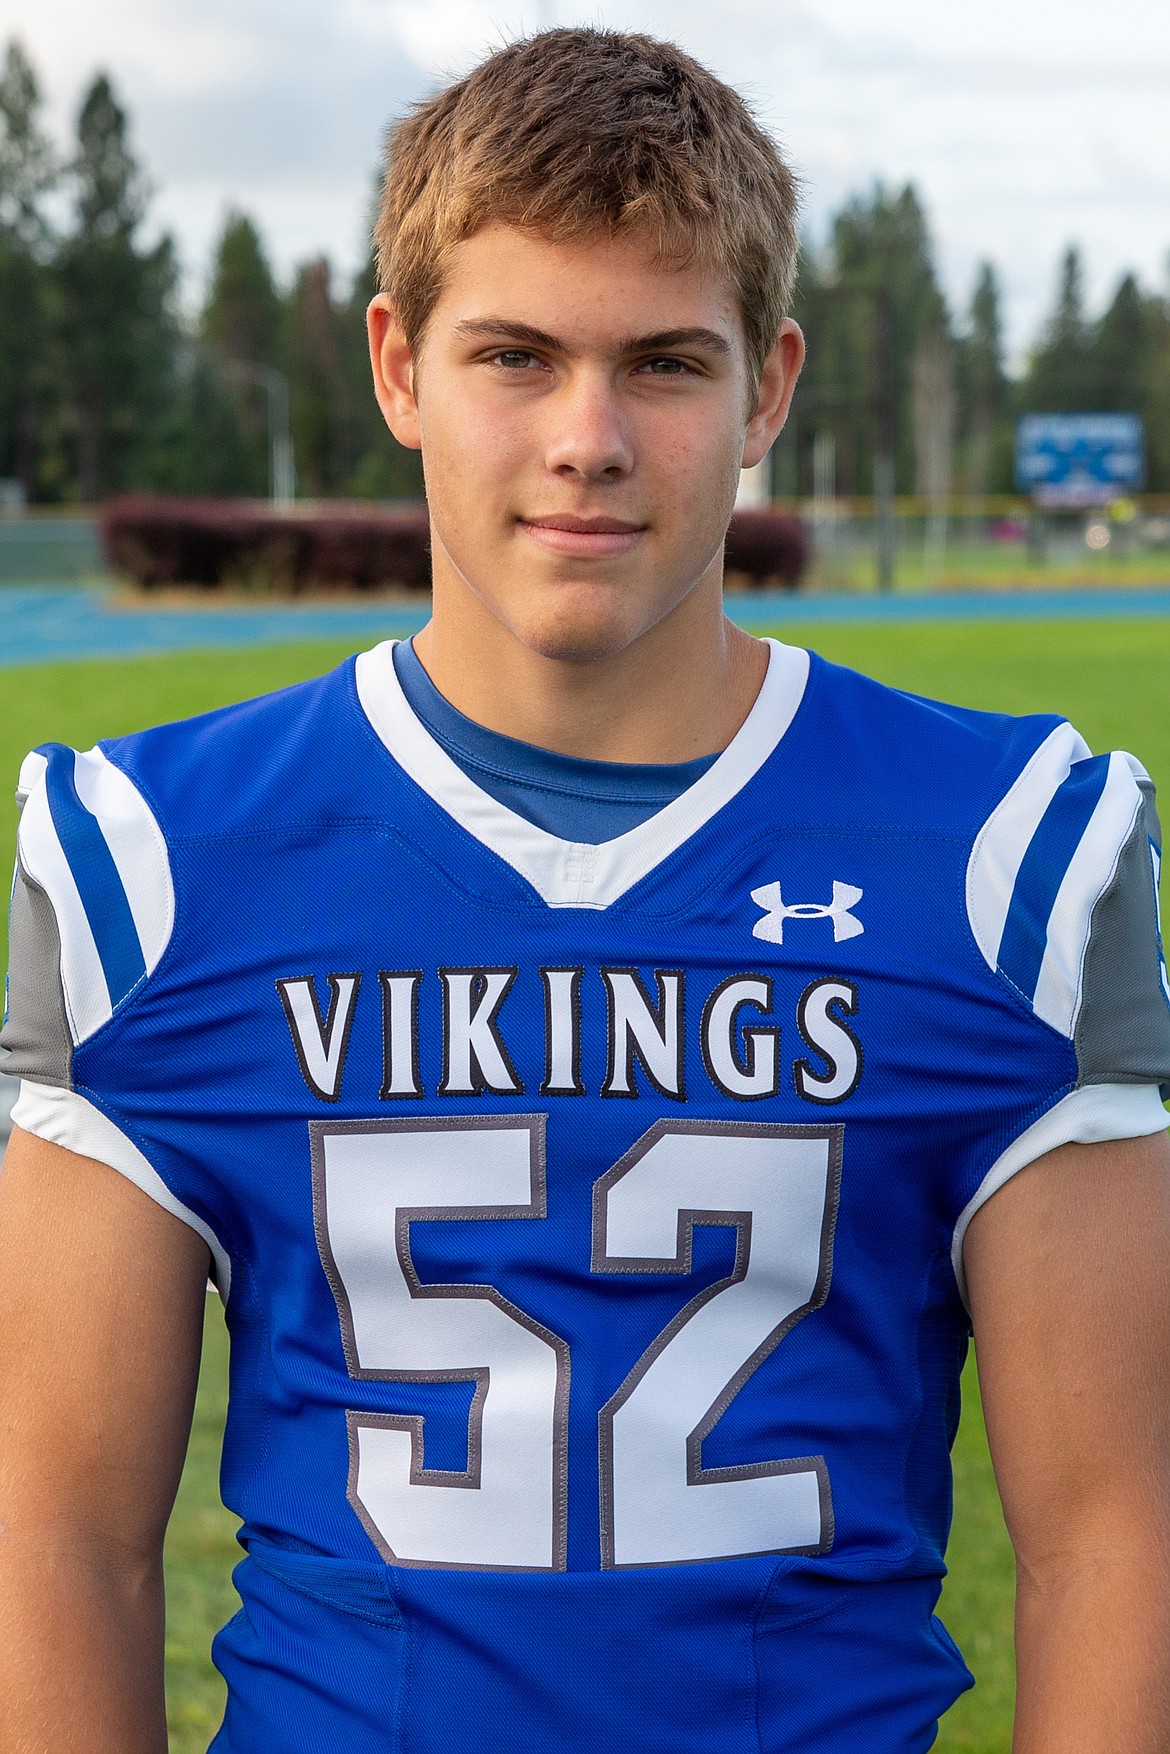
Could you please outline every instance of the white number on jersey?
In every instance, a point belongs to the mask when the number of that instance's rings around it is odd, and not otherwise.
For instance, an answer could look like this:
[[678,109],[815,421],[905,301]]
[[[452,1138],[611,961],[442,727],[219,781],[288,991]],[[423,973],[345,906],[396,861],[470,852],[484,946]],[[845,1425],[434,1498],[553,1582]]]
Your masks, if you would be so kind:
[[735,1224],[737,1243],[733,1272],[694,1298],[648,1348],[601,1414],[603,1564],[611,1566],[675,1563],[763,1552],[819,1551],[831,1538],[830,1502],[825,1464],[817,1457],[712,1469],[702,1468],[701,1444],[749,1378],[801,1316],[822,1303],[827,1295],[836,1199],[838,1130],[661,1121],[596,1185],[593,1270],[600,1273],[674,1274],[690,1272],[694,1226]]
[[508,1119],[445,1118],[314,1126],[314,1174],[320,1249],[337,1299],[349,1372],[354,1378],[404,1382],[475,1381],[464,1473],[423,1469],[423,1417],[350,1413],[350,1501],[385,1558],[421,1565],[493,1569],[560,1569],[565,1563],[565,1449],[569,1371],[568,1347],[486,1284],[420,1284],[411,1255],[410,1226],[413,1220],[536,1219],[545,1216],[543,1116]]
[[[566,1562],[569,1348],[488,1284],[421,1284],[411,1256],[410,1225],[415,1220],[539,1219],[545,1212],[544,1116],[313,1123],[314,1190],[320,1252],[337,1302],[348,1369],[355,1380],[474,1383],[465,1471],[447,1472],[424,1466],[423,1415],[350,1412],[350,1501],[384,1558],[402,1564],[480,1569],[564,1569]],[[663,1121],[656,1124],[594,1188],[594,1273],[687,1274],[695,1225],[734,1226],[737,1247],[732,1272],[692,1300],[655,1340],[599,1415],[603,1563],[607,1567],[679,1563],[756,1553],[822,1551],[833,1538],[828,1479],[819,1456],[705,1470],[701,1444],[749,1378],[800,1317],[823,1302],[828,1290],[843,1128]]]

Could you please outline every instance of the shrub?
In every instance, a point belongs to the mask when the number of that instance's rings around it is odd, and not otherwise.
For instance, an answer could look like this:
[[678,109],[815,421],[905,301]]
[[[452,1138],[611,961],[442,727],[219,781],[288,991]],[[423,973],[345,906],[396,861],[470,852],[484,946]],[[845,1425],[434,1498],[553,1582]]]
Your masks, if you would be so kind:
[[141,495],[114,499],[104,507],[100,521],[104,554],[112,571],[146,588],[174,585],[205,588],[232,587],[292,596],[310,590],[428,589],[430,582],[429,528],[425,508],[414,506],[390,509],[340,502],[328,506],[281,511],[259,502],[164,498]]
[[809,540],[800,518],[779,514],[763,508],[733,512],[725,547],[725,563],[728,570],[745,575],[753,587],[776,586],[786,589],[795,589],[805,572],[809,558]]

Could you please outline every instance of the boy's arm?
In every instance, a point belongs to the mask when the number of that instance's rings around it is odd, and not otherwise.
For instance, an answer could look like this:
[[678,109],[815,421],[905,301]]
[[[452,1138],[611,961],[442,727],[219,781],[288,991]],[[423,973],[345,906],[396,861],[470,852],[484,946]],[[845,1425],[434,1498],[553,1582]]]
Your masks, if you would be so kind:
[[164,1623],[161,1547],[189,1436],[199,1359],[209,1253],[201,1238],[112,1169],[15,1129],[0,1175],[0,1664],[0,1754],[165,1754],[167,1742],[163,1678]]
[[963,1249],[989,1439],[1006,1520],[1017,1557],[1015,1754],[1163,1754],[1170,1745],[1170,1142],[1162,1133],[1148,1138],[1062,1147],[1016,1175],[975,1215]]

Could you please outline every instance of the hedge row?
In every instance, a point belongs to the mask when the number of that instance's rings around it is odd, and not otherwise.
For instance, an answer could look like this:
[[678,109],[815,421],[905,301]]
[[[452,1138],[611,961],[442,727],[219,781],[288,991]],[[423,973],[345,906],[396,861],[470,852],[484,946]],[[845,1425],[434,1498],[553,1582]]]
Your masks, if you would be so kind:
[[725,563],[728,570],[745,575],[752,586],[794,589],[799,585],[810,559],[810,544],[806,527],[799,518],[760,509],[733,512],[725,544]]
[[[101,532],[106,561],[113,572],[147,589],[169,586],[242,589],[286,596],[337,589],[426,591],[430,584],[429,526],[424,506],[392,508],[340,503],[279,512],[264,503],[132,496],[109,501],[101,517]],[[808,540],[800,520],[761,510],[734,513],[727,540],[727,566],[758,585],[796,586],[808,561]]]

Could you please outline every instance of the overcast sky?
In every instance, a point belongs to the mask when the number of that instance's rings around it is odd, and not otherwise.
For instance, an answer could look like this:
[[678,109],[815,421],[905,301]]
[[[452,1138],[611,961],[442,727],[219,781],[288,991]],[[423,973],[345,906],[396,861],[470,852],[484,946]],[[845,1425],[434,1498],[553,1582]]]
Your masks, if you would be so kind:
[[782,142],[805,180],[807,225],[815,238],[845,196],[874,182],[914,180],[926,201],[947,294],[963,310],[978,260],[989,256],[1000,269],[1013,348],[1026,344],[1051,304],[1059,251],[1074,238],[1085,250],[1091,297],[1099,306],[1128,266],[1150,286],[1165,286],[1170,252],[1170,0],[883,0],[676,0],[601,0],[578,9],[571,0],[483,3],[478,0],[102,0],[5,0],[0,32],[19,35],[39,69],[55,134],[67,141],[82,92],[97,68],[107,70],[131,114],[134,143],[155,184],[152,218],[176,234],[192,297],[199,295],[213,238],[231,204],[257,218],[279,272],[322,250],[346,273],[356,265],[381,134],[390,116],[493,44],[543,23],[596,22],[672,36],[744,91]]

